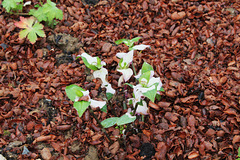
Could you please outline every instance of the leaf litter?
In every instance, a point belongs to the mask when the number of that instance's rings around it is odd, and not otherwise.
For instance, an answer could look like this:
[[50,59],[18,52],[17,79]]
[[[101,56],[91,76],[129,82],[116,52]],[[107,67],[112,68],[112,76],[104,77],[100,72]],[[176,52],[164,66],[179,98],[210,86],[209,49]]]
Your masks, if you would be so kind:
[[[24,159],[50,158],[82,159],[91,151],[100,159],[139,159],[149,157],[141,152],[145,144],[150,144],[156,152],[148,159],[236,159],[238,149],[240,145],[239,116],[240,96],[239,73],[240,60],[239,49],[240,34],[239,22],[240,3],[236,1],[212,2],[186,2],[178,0],[170,1],[114,1],[108,2],[100,1],[98,5],[87,5],[81,1],[61,0],[57,6],[64,11],[64,19],[57,24],[54,30],[48,29],[47,36],[55,34],[68,34],[78,39],[81,48],[75,48],[71,53],[57,45],[50,43],[44,38],[39,39],[34,46],[17,38],[18,33],[13,24],[19,20],[1,10],[0,21],[1,44],[0,51],[0,107],[0,141],[1,155],[7,158]],[[73,59],[84,51],[105,61],[110,72],[108,81],[117,89],[117,82],[120,75],[115,71],[118,59],[114,56],[118,52],[127,52],[127,47],[122,44],[115,46],[114,41],[124,38],[130,39],[135,37],[143,37],[139,43],[151,46],[151,50],[134,55],[134,64],[139,71],[141,64],[145,61],[152,65],[162,80],[165,92],[161,93],[161,100],[150,104],[149,116],[146,116],[144,122],[137,120],[134,124],[135,129],[128,133],[125,144],[121,140],[122,135],[116,132],[119,130],[111,126],[107,131],[115,143],[110,144],[88,112],[84,113],[82,120],[77,116],[77,112],[67,98],[64,91],[69,84],[74,84],[91,89],[92,94],[98,96],[101,92],[99,85],[86,82],[85,69],[81,60],[55,65],[57,54],[66,52]],[[41,108],[38,102],[44,99],[50,99],[55,110],[51,118],[46,109]],[[124,113],[120,106],[120,95],[112,105],[117,114]],[[95,112],[101,120],[106,119],[106,114],[95,109]],[[22,154],[25,145],[30,152],[27,154]],[[9,145],[20,141],[19,145]],[[71,147],[74,142],[76,148]]]

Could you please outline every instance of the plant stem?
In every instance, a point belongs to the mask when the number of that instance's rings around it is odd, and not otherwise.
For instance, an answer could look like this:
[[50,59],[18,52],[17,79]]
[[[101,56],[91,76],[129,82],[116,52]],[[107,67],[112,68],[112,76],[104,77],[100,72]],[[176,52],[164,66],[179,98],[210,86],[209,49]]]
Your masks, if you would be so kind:
[[123,108],[124,110],[127,109],[126,100],[127,102],[126,98],[127,100],[127,88],[126,87],[128,86],[124,85],[124,97]]
[[133,62],[131,63],[133,71],[135,76],[137,75],[136,70],[134,66]]
[[11,14],[23,16],[30,15],[27,13],[13,13]]
[[138,105],[138,103],[136,103],[133,113],[133,115],[135,115]]
[[90,113],[94,118],[97,122],[106,136],[112,145],[113,142],[110,138],[110,137],[106,131],[104,127],[103,129],[103,126],[102,126],[100,121],[94,113],[94,112],[90,106],[88,107],[90,111]]
[[108,103],[110,106],[111,110],[115,117],[117,117],[115,110],[112,105],[111,101],[109,100],[108,99]]

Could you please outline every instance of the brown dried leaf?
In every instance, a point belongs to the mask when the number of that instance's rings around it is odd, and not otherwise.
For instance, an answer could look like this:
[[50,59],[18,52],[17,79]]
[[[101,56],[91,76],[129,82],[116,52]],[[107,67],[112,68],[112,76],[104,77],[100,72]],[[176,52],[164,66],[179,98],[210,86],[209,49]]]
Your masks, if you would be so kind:
[[174,122],[178,120],[178,116],[177,118],[176,114],[170,112],[166,112],[164,116],[167,120]]
[[110,152],[114,155],[116,154],[120,147],[119,142],[117,141],[113,143],[109,148]]
[[234,144],[240,142],[240,135],[235,135],[233,138],[232,143]]
[[188,155],[188,159],[193,159],[199,157],[199,155],[198,151],[191,151]]
[[155,156],[157,159],[158,160],[165,160],[166,158],[167,149],[167,145],[163,142],[159,142],[157,145],[157,150],[156,148],[157,152],[156,151]]
[[171,15],[171,19],[175,20],[179,20],[184,18],[186,15],[187,14],[183,11],[181,12],[175,12]]
[[180,98],[180,101],[183,103],[191,103],[195,101],[195,100],[199,97],[195,95],[191,95],[189,96],[184,98]]

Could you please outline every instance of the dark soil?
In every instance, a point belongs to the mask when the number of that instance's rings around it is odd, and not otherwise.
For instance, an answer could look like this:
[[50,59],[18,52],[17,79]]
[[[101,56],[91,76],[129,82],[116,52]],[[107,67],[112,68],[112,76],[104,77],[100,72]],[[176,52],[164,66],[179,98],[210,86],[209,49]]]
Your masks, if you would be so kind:
[[[100,1],[60,0],[55,2],[64,13],[64,19],[58,23],[54,29],[45,26],[46,38],[41,38],[33,45],[26,40],[20,40],[18,36],[20,29],[13,24],[19,20],[19,16],[6,13],[1,5],[0,12],[0,136],[0,159],[4,156],[7,160],[16,159],[61,159],[65,160],[76,159],[128,159],[132,160],[139,159],[175,160],[192,159],[208,159],[231,160],[237,158],[237,152],[240,145],[240,33],[240,2],[236,0],[228,0],[212,2],[205,1],[161,0],[124,0]],[[149,104],[150,113],[141,121],[140,117],[130,126],[131,130],[124,136],[117,128],[113,127],[106,129],[112,140],[111,144],[88,110],[79,118],[73,104],[66,96],[65,87],[71,84],[76,84],[90,91],[92,97],[102,97],[104,90],[99,89],[101,84],[97,79],[90,82],[91,78],[81,59],[75,60],[77,56],[84,52],[97,56],[107,63],[107,67],[109,71],[108,80],[118,92],[112,103],[115,112],[111,111],[107,114],[95,109],[95,113],[101,121],[114,115],[121,116],[127,111],[122,108],[122,99],[123,90],[116,85],[120,75],[116,70],[117,64],[116,52],[127,52],[128,48],[123,44],[117,46],[114,42],[122,38],[131,39],[138,36],[143,38],[137,43],[151,45],[151,49],[146,49],[140,54],[134,53],[134,65],[138,72],[145,60],[154,67],[156,76],[160,76],[165,92],[161,93],[161,100]],[[39,1],[32,0],[33,4]]]

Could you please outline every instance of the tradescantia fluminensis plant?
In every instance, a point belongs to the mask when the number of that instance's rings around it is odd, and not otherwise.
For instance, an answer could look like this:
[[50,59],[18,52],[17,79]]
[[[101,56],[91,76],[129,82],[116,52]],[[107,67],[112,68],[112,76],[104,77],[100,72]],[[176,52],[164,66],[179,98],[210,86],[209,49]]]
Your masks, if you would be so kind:
[[[134,46],[133,44],[141,38],[137,36],[137,38],[130,40],[123,39],[116,42],[117,44],[124,43],[129,47],[130,51],[127,53],[117,53],[116,57],[117,56],[120,60],[116,70],[122,74],[118,82],[118,87],[124,85],[125,89],[127,85],[131,87],[133,91],[132,96],[127,99],[129,107],[126,113],[119,117],[111,117],[104,120],[100,123],[101,127],[108,128],[115,125],[120,126],[134,122],[136,119],[136,115],[148,115],[149,113],[148,105],[146,99],[147,99],[153,102],[159,97],[160,91],[164,91],[162,87],[162,83],[159,77],[154,77],[154,70],[152,66],[146,62],[144,62],[138,74],[134,76],[138,83],[139,84],[134,85],[127,83],[133,75],[133,71],[130,65],[132,64],[134,52],[136,50],[143,50],[151,47],[148,45],[138,45]],[[98,107],[103,111],[107,112],[107,101],[98,101],[94,100],[89,96],[89,92],[80,87],[76,85],[71,85],[66,87],[66,93],[70,100],[74,101],[74,106],[78,112],[80,118],[89,106],[89,110],[90,109]],[[103,67],[107,64],[105,62],[101,61],[99,57],[93,57],[86,53],[82,53],[78,58],[81,57],[84,63],[89,69],[93,70],[93,77],[101,79],[102,83],[101,87],[106,88],[106,92],[107,100],[110,101],[116,91],[112,87],[110,83],[106,80],[107,78],[108,72],[106,68]]]

